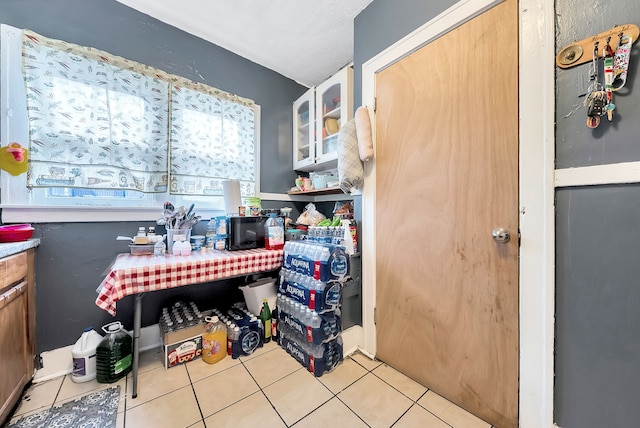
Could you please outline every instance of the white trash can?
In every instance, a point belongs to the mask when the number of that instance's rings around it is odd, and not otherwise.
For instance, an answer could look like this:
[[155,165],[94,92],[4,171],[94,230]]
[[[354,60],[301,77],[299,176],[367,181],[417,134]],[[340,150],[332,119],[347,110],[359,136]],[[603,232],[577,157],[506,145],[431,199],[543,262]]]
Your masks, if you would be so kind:
[[258,316],[263,305],[263,299],[267,298],[271,310],[275,309],[276,299],[276,279],[272,278],[265,278],[245,286],[238,287],[242,290],[247,308],[250,312]]

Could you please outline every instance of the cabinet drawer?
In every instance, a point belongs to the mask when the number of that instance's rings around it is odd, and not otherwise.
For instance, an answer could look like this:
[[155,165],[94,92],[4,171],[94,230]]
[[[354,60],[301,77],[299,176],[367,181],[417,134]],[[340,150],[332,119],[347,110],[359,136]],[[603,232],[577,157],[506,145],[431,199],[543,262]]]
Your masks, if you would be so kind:
[[0,291],[26,277],[28,266],[27,252],[21,252],[21,253],[1,259],[0,260]]

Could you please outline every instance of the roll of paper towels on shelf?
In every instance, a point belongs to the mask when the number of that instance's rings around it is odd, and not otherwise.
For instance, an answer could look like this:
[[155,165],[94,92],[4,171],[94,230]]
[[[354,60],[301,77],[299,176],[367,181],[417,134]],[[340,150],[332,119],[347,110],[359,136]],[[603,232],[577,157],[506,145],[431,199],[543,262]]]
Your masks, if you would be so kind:
[[238,180],[226,180],[222,182],[225,210],[226,214],[238,214],[238,210],[241,205],[241,199],[240,184]]

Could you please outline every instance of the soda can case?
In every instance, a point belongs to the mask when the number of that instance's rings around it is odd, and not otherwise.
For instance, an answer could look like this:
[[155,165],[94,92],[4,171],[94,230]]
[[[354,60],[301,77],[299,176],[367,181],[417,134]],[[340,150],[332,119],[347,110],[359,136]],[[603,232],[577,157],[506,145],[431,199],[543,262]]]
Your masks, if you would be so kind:
[[310,345],[306,343],[297,341],[292,337],[285,334],[281,338],[281,347],[285,350],[296,360],[315,376],[319,377],[328,372],[332,371],[343,359],[343,347],[342,340],[340,336],[326,343],[319,345]]

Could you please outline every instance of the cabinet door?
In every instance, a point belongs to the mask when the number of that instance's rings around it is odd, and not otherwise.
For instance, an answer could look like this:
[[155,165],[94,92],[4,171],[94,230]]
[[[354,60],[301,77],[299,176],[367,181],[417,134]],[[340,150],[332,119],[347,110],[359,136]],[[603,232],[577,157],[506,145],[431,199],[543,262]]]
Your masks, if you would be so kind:
[[27,282],[22,282],[0,295],[0,358],[2,362],[0,369],[0,423],[4,420],[20,397],[23,387],[29,380],[32,373],[27,372],[29,354],[27,339],[27,329],[28,323],[26,311],[27,305]]
[[316,146],[316,162],[319,168],[323,163],[328,167],[334,167],[328,164],[337,160],[337,144],[339,128],[353,117],[352,95],[353,79],[353,70],[349,65],[321,84],[316,87],[316,120],[318,131]]
[[313,88],[308,91],[293,104],[293,166],[294,170],[303,170],[315,162],[315,112],[314,91]]

